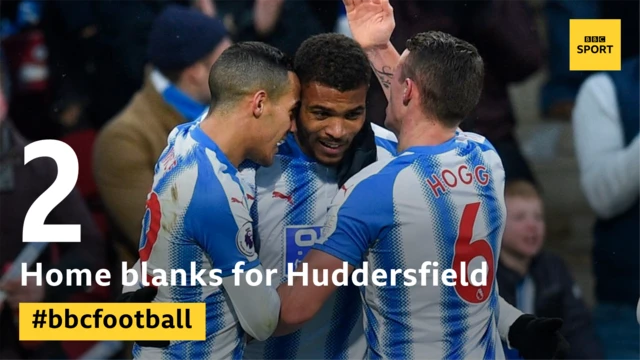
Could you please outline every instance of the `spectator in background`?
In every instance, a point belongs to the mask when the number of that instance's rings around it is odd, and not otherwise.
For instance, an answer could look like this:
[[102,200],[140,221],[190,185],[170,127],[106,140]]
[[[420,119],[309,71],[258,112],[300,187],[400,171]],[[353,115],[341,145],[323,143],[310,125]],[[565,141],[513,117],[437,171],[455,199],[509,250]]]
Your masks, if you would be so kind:
[[65,132],[88,127],[98,130],[126,106],[132,95],[143,85],[145,76],[144,68],[148,59],[146,51],[152,24],[155,18],[169,5],[193,6],[211,17],[215,14],[214,0],[152,0],[136,1],[50,0],[41,3],[44,9],[43,28],[50,55],[49,59],[50,75],[53,93],[53,117],[62,125]]
[[594,240],[593,259],[595,272],[597,305],[594,316],[596,327],[603,343],[606,356],[610,359],[638,359],[640,355],[640,328],[635,320],[636,305],[640,296],[640,222],[639,218],[640,170],[639,109],[640,105],[639,58],[635,57],[622,63],[622,70],[591,75],[583,84],[579,90],[573,115],[574,138],[582,185],[587,199],[598,217],[594,230]]
[[541,90],[541,100],[542,114],[549,117],[570,120],[577,92],[582,82],[593,72],[569,70],[569,19],[621,19],[621,54],[623,59],[637,56],[639,49],[639,36],[640,32],[638,14],[640,10],[638,1],[594,0],[585,1],[565,0],[549,0],[544,2],[547,27],[548,59],[548,80]]
[[167,145],[167,138],[171,130],[179,124],[194,120],[205,111],[210,100],[208,80],[211,67],[218,57],[231,43],[222,22],[198,11],[171,5],[155,20],[150,36],[148,51],[152,67],[143,88],[135,94],[125,109],[105,126],[99,135],[94,150],[94,172],[99,191],[107,210],[116,228],[123,233],[123,237],[116,236],[116,240],[120,240],[119,251],[121,258],[133,264],[138,256],[137,251],[146,199],[153,181],[154,167],[161,153]]
[[[391,0],[396,21],[396,27],[391,39],[394,46],[401,52],[405,47],[406,40],[416,33],[432,30],[442,31],[467,41],[476,46],[486,65],[483,91],[479,103],[474,111],[461,126],[464,130],[476,132],[488,138],[502,158],[507,179],[519,178],[535,182],[534,175],[520,149],[515,133],[516,121],[508,91],[509,86],[524,81],[542,67],[542,48],[531,7],[524,1],[498,0],[474,1],[439,1]],[[374,122],[381,124],[384,120],[386,102],[375,77],[369,95],[367,112],[371,114]]]
[[[57,165],[52,158],[37,158],[24,165],[24,151],[27,141],[16,131],[12,122],[6,117],[7,77],[4,72],[0,71],[0,203],[2,207],[0,214],[0,277],[4,274],[23,249],[27,246],[34,246],[35,243],[22,243],[23,225],[28,211],[34,203],[53,183],[57,177]],[[26,286],[22,286],[19,277],[0,281],[0,290],[7,294],[6,302],[0,304],[0,358],[21,359],[48,358],[77,358],[94,345],[94,342],[20,342],[16,319],[19,302],[111,302],[117,288],[94,287],[90,288],[61,286],[53,287],[36,285],[35,278],[30,278]],[[94,275],[98,269],[106,268],[112,271],[108,248],[92,220],[91,215],[78,192],[74,190],[51,211],[47,218],[46,224],[79,224],[81,228],[81,243],[48,243],[36,261],[41,263],[44,270],[54,268],[61,270],[63,277],[67,269],[89,269]],[[66,279],[62,279],[62,284],[66,284]],[[1,62],[0,70],[4,70]]]
[[[509,303],[525,313],[534,314],[541,317],[562,318],[564,322],[561,332],[570,344],[569,359],[601,359],[603,355],[594,330],[590,312],[582,298],[580,290],[573,280],[567,267],[562,259],[542,250],[545,234],[545,225],[542,200],[537,190],[531,183],[521,180],[507,181],[505,188],[505,197],[507,216],[497,274],[497,279],[501,296]],[[518,355],[505,347],[505,355],[510,359],[519,359]]]
[[43,2],[31,0],[22,0],[18,1],[0,1],[0,37],[2,48],[6,56],[5,60],[13,87],[11,98],[6,101],[11,103],[9,117],[21,120],[14,125],[16,130],[28,140],[38,140],[48,138],[57,138],[60,129],[50,116],[50,82],[48,68],[48,53],[45,41],[45,35],[41,25]]
[[547,39],[549,56],[548,67],[549,74],[548,79],[541,89],[541,99],[542,115],[560,119],[569,119],[573,108],[575,97],[580,86],[588,73],[581,71],[569,71],[569,20],[573,18],[578,19],[593,19],[598,18],[598,1],[550,0],[545,2],[545,19],[548,31]]
[[341,0],[259,0],[241,1],[217,0],[216,5],[221,17],[226,17],[235,41],[261,41],[276,47],[284,52],[293,56],[302,42],[314,35],[327,32],[333,32],[338,19],[341,4]]

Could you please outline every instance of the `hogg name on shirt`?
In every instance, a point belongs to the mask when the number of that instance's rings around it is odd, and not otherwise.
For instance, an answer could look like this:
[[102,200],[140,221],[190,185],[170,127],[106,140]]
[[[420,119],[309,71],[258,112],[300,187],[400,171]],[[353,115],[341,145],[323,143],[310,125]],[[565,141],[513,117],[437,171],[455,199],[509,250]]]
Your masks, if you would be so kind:
[[470,170],[468,165],[463,164],[454,169],[444,169],[439,173],[434,173],[426,180],[434,195],[437,198],[456,186],[460,183],[468,185],[475,181],[478,185],[485,186],[489,183],[490,177],[485,166],[481,165],[477,165]]

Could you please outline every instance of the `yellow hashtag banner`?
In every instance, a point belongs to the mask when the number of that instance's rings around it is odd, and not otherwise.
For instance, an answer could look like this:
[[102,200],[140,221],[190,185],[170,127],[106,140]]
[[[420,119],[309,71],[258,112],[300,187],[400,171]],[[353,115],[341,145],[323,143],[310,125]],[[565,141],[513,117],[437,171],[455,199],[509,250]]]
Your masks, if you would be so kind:
[[206,312],[204,303],[21,303],[19,307],[19,337],[21,341],[130,341],[153,340],[176,340],[201,341],[206,339]]

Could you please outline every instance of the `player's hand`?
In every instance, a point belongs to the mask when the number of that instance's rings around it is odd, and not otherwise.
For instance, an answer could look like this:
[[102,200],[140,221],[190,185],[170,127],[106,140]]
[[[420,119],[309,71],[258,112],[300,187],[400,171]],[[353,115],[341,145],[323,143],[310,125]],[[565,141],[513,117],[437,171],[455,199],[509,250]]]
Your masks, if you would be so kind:
[[519,351],[520,355],[525,359],[566,359],[569,349],[569,344],[559,331],[563,323],[562,319],[556,318],[539,318],[529,314],[526,314],[519,317],[510,327],[508,336],[510,345]]
[[393,9],[389,3],[389,0],[343,0],[346,8],[346,13],[353,38],[365,49],[386,46],[395,27],[395,22],[393,14]]
[[[117,302],[130,303],[148,303],[152,302],[157,294],[157,287],[144,287],[133,292],[130,292],[121,294],[116,300]],[[168,341],[135,341],[139,346],[148,347],[162,348],[166,347],[171,343]]]

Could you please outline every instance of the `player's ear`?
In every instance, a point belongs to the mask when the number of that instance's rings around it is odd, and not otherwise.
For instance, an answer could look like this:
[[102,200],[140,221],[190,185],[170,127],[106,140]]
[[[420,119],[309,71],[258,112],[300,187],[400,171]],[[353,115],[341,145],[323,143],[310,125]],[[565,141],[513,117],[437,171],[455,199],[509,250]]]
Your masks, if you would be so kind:
[[258,118],[263,115],[263,114],[265,110],[266,96],[266,92],[264,90],[260,90],[254,94],[251,104],[254,117]]
[[297,117],[291,120],[290,132],[294,133],[297,132]]
[[415,84],[411,79],[407,78],[404,82],[403,87],[403,95],[402,97],[403,103],[406,107],[414,94],[413,93],[415,90]]

